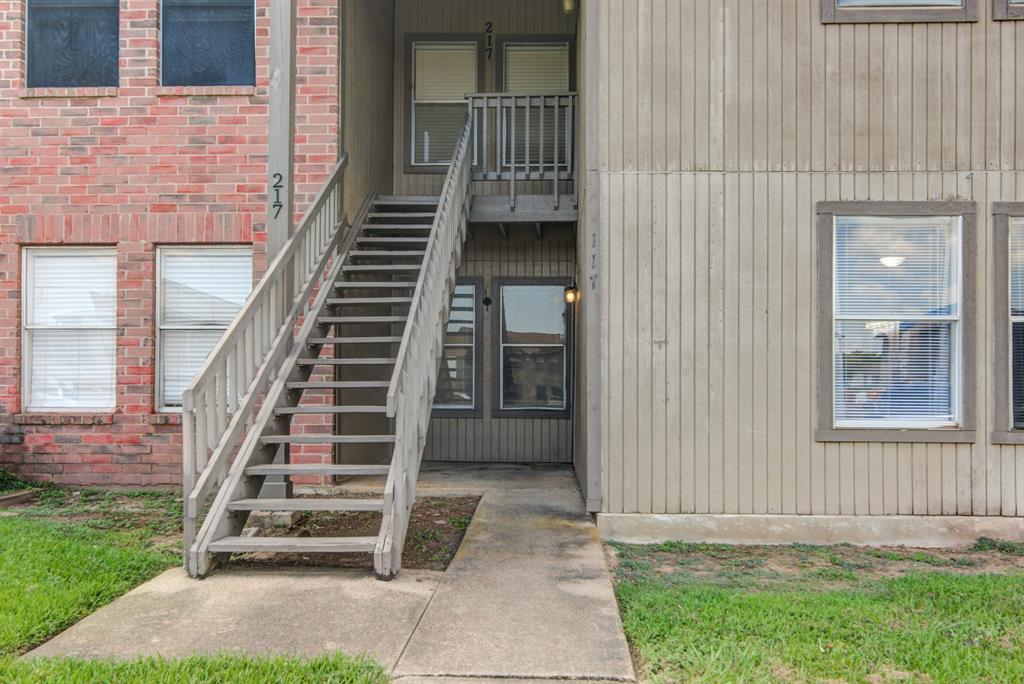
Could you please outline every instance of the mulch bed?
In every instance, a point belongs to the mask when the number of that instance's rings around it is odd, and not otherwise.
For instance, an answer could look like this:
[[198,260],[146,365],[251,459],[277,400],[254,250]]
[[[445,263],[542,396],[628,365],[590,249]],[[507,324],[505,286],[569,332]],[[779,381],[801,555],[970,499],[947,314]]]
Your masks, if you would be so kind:
[[[445,570],[456,553],[481,497],[431,497],[418,500],[414,504],[402,559],[403,567],[409,569]],[[304,512],[296,523],[288,527],[275,527],[264,530],[262,536],[325,537],[361,536],[376,536],[379,532],[382,514],[371,512]],[[234,555],[231,565],[238,567],[278,568],[284,567],[351,568],[373,569],[373,562],[371,554],[250,553]]]

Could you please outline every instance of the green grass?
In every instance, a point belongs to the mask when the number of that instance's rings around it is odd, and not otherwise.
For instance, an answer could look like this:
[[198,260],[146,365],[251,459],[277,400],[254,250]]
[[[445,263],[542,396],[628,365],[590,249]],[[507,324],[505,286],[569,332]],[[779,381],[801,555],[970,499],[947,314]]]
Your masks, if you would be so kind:
[[249,658],[233,656],[195,657],[180,660],[140,659],[124,662],[68,660],[43,660],[21,661],[0,657],[0,680],[6,684],[92,684],[98,682],[110,682],[116,684],[171,683],[248,684],[258,682],[262,684],[385,684],[389,678],[382,667],[365,658],[350,658],[340,655],[330,655],[307,660],[283,657],[265,658]]
[[625,628],[643,677],[655,682],[804,682],[833,681],[877,683],[895,681],[943,683],[1024,681],[1024,569],[1014,558],[1019,548],[992,542],[962,554],[923,553],[911,550],[875,551],[836,547],[790,547],[779,551],[718,547],[633,547],[618,545],[617,592]]

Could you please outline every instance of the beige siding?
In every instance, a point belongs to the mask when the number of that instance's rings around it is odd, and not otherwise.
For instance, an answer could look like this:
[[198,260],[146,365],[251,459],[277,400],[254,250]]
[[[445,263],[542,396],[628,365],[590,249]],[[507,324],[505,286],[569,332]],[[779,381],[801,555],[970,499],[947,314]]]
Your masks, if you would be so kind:
[[[463,262],[458,272],[458,276],[482,278],[485,290],[495,301],[483,315],[482,337],[483,387],[481,394],[483,416],[478,418],[450,418],[434,417],[430,422],[424,459],[431,460],[519,463],[572,463],[573,424],[570,418],[515,418],[490,416],[494,403],[497,355],[493,316],[497,315],[497,292],[492,280],[497,278],[530,277],[571,279],[575,270],[575,243],[571,238],[571,231],[564,228],[548,228],[558,239],[539,240],[513,234],[510,240],[473,239],[466,243]],[[533,227],[522,228],[522,233],[533,232]]]
[[993,23],[988,16],[990,2],[980,1],[981,21],[971,24],[821,26],[817,0],[589,1],[597,12],[596,153],[586,160],[599,179],[600,235],[602,508],[608,512],[685,512],[843,514],[1024,514],[1024,449],[988,445],[991,382],[988,343],[979,342],[977,363],[977,444],[815,443],[815,203],[820,200],[970,199],[978,202],[977,339],[989,340],[989,207],[994,200],[1024,200],[1024,22]]
[[[443,174],[404,174],[405,149],[408,144],[405,126],[405,112],[408,89],[406,82],[406,34],[471,34],[483,36],[486,22],[492,24],[495,43],[503,35],[548,34],[564,35],[576,33],[576,14],[566,15],[557,0],[429,0],[396,0],[394,99],[394,168],[396,192],[400,194],[421,195],[438,195],[444,178]],[[496,92],[495,70],[497,52],[485,64],[485,91]],[[507,194],[505,186],[496,188],[490,183],[476,183],[475,192]],[[550,192],[550,188],[541,186],[531,192]]]

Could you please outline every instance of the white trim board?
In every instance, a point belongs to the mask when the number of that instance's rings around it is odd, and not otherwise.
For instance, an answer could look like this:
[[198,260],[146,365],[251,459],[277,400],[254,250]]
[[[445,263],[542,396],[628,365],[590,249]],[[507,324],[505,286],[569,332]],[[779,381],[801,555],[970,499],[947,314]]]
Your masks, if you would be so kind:
[[658,543],[667,541],[698,542],[744,545],[773,545],[799,543],[821,545],[846,543],[863,546],[901,546],[935,548],[970,546],[980,537],[1017,541],[1024,541],[1024,518],[988,516],[872,516],[826,515],[656,514],[616,514],[602,513],[597,515],[598,530],[603,540],[637,544]]

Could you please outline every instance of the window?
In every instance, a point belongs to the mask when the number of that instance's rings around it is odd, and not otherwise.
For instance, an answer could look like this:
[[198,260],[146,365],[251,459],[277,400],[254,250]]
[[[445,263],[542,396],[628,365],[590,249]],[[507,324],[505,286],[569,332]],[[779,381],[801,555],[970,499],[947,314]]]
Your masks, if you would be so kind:
[[114,249],[32,248],[24,252],[23,319],[24,351],[24,404],[28,410],[107,410],[115,407],[116,255]]
[[480,44],[475,40],[470,42],[433,42],[415,41],[411,42],[412,60],[412,91],[409,159],[413,167],[448,166],[454,151],[455,145],[464,123],[468,108],[465,96],[480,89]]
[[978,15],[977,0],[821,0],[821,18],[824,23],[947,22],[970,22],[977,21]]
[[255,8],[253,0],[162,0],[162,54],[161,58],[162,84],[172,86],[223,86],[255,84]]
[[119,21],[118,0],[28,0],[26,23],[26,87],[116,87],[118,83],[118,61]]
[[993,281],[993,303],[996,312],[993,330],[993,363],[992,374],[995,393],[993,400],[995,417],[991,438],[995,444],[1024,444],[1024,203],[998,203],[993,203],[993,232],[992,245]]
[[993,20],[1024,20],[1024,0],[993,0]]
[[568,384],[570,360],[568,354],[571,309],[564,300],[564,283],[552,284],[506,284],[499,284],[499,357],[498,410],[507,413],[527,411],[567,413],[569,408]]
[[476,346],[479,336],[479,318],[477,310],[477,283],[463,283],[457,285],[454,292],[445,336],[441,366],[434,404],[435,409],[473,412],[479,408],[477,394],[479,364],[477,362]]
[[[875,203],[845,204],[823,203],[819,209],[820,224],[819,248],[828,250],[819,261],[820,293],[829,318],[819,321],[819,355],[832,363],[818,365],[828,377],[819,379],[821,429],[845,432],[844,438],[860,430],[869,430],[875,440],[877,430],[964,429],[972,420],[968,403],[974,392],[965,391],[971,376],[964,363],[973,357],[973,319],[969,314],[969,259],[961,254],[966,234],[974,234],[966,216],[962,203]],[[903,436],[907,442],[918,438]]]
[[[572,85],[571,44],[567,41],[539,43],[502,42],[500,50],[503,87],[505,92],[517,94],[558,94],[571,92]],[[553,164],[556,132],[554,104],[543,108],[538,105],[529,107],[529,132],[527,132],[527,118],[526,107],[518,108],[515,114],[515,165]],[[563,107],[558,114],[558,161],[563,165],[567,157],[568,126],[570,111]],[[507,117],[503,124],[504,137],[503,152],[504,165],[510,165],[512,161],[512,123]]]
[[241,308],[252,287],[252,257],[249,248],[206,247],[193,249],[163,248],[159,249],[159,301],[158,305],[159,335],[159,406],[174,407],[181,405],[181,395],[192,381],[204,361]]

